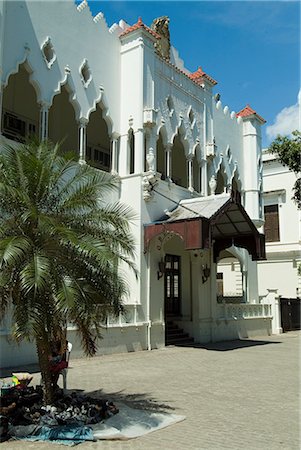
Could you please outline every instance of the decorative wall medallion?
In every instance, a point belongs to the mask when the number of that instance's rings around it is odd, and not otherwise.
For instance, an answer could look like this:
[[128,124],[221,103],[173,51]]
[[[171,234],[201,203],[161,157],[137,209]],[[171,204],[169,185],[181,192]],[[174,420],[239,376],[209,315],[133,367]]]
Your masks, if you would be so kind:
[[80,74],[84,87],[87,88],[90,83],[92,79],[92,74],[87,61],[88,60],[84,59],[83,63],[80,68]]
[[49,70],[51,67],[56,60],[56,56],[52,42],[50,37],[47,37],[47,38],[42,46],[41,50],[43,55],[43,57],[48,68]]
[[193,129],[194,126],[196,121],[194,114],[194,113],[191,107],[190,107],[188,115],[189,120],[191,125],[191,129]]
[[167,99],[167,105],[169,113],[169,115],[171,118],[174,112],[174,104],[172,99],[170,95]]

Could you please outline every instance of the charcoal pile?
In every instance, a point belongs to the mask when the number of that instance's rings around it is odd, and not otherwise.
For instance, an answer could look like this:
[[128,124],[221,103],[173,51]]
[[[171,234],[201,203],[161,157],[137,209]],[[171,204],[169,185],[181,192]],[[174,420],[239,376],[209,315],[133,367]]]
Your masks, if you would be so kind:
[[76,425],[80,426],[94,424],[98,423],[120,412],[113,403],[107,400],[94,398],[86,395],[73,392],[69,395],[64,395],[60,389],[56,394],[56,399],[52,405],[43,405],[42,400],[42,389],[40,385],[35,388],[31,387],[27,387],[21,390],[14,389],[9,393],[0,397],[0,437],[3,442],[8,436],[8,430],[12,427],[31,425],[46,426],[53,427],[63,425]]

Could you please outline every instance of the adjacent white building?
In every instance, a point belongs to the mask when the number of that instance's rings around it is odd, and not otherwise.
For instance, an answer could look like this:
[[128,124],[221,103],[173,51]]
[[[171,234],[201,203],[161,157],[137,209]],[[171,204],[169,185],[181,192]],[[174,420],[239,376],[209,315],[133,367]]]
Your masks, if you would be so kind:
[[[301,296],[301,278],[298,274],[298,267],[301,263],[301,226],[300,215],[301,213],[296,204],[292,199],[292,188],[296,180],[296,174],[280,163],[275,156],[265,150],[263,153],[263,196],[265,220],[266,254],[267,260],[258,262],[258,274],[259,292],[260,296],[264,297],[270,289],[275,290],[277,295],[281,301],[295,301],[294,304],[298,306]],[[292,312],[296,314],[299,312],[296,307]]]
[[[263,226],[261,132],[264,119],[248,105],[236,113],[223,104],[213,90],[217,82],[200,67],[192,74],[186,69],[176,50],[169,43],[168,19],[161,18],[150,28],[140,19],[131,27],[122,20],[109,28],[102,12],[93,18],[85,1],[77,6],[70,0],[62,2],[1,1],[0,6],[1,129],[0,143],[19,140],[30,134],[38,134],[42,140],[62,141],[63,148],[77,150],[80,160],[95,165],[98,169],[117,173],[120,178],[119,200],[131,206],[138,216],[133,228],[136,239],[137,266],[141,275],[138,280],[129,272],[128,277],[131,288],[131,297],[125,300],[127,315],[108,323],[99,352],[127,351],[158,348],[166,345],[166,322],[173,321],[198,342],[206,342],[272,333],[272,310],[269,300],[259,303],[257,262],[265,259],[264,237],[257,229]],[[1,327],[1,366],[34,361],[34,350],[28,343],[18,348],[7,342],[10,331],[9,320]],[[219,264],[234,257],[239,267],[240,300],[230,301],[223,295],[220,281],[216,282]],[[75,330],[69,330],[70,338],[77,348]]]

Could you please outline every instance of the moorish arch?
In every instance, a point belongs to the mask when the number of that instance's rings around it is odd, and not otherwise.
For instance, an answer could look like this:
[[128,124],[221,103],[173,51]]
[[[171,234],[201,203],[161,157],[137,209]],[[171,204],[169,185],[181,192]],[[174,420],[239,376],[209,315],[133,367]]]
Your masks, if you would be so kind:
[[132,174],[135,172],[135,136],[133,128],[128,129],[127,148],[128,146],[127,153],[127,173]]
[[61,86],[60,93],[54,96],[52,104],[49,110],[48,125],[48,139],[54,143],[60,143],[62,150],[78,153],[79,149],[78,138],[78,123],[76,119],[76,112],[74,106],[70,100],[70,95],[71,91],[67,83]]
[[111,170],[111,137],[109,131],[107,122],[104,117],[105,113],[100,103],[97,103],[95,110],[90,114],[88,123],[86,129],[87,148],[86,149],[86,161],[94,167],[95,167],[108,172]]
[[2,120],[1,124],[2,134],[8,138],[17,141],[24,141],[26,138],[34,136],[39,136],[39,120],[40,108],[37,100],[39,96],[37,89],[30,81],[30,75],[31,73],[28,64],[25,62],[20,64],[17,72],[9,76],[7,84],[3,91],[2,108]]
[[157,156],[156,154],[157,162],[157,172],[161,173],[162,175],[162,179],[165,180],[167,175],[166,170],[166,153],[165,148],[166,150],[167,141],[166,132],[164,128],[161,128],[159,132],[159,133],[156,145],[157,151]]
[[227,185],[227,175],[224,167],[223,164],[221,164],[218,171],[216,175],[216,185],[215,194],[220,194],[226,191]]
[[171,175],[172,179],[174,183],[180,186],[187,188],[188,186],[187,165],[187,161],[185,149],[185,142],[179,130],[174,138],[171,153],[172,162]]
[[240,192],[241,192],[242,188],[242,184],[237,171],[235,171],[234,174],[231,179],[231,191]]
[[241,250],[233,246],[221,251],[217,260],[217,274],[216,278],[217,292],[217,302],[234,303],[240,303],[244,301],[245,295],[245,279],[243,267],[244,267],[243,258],[241,253]]
[[201,145],[197,144],[194,150],[194,157],[192,161],[193,173],[193,186],[195,191],[200,192],[201,192],[201,169],[199,161],[200,155],[200,146]]

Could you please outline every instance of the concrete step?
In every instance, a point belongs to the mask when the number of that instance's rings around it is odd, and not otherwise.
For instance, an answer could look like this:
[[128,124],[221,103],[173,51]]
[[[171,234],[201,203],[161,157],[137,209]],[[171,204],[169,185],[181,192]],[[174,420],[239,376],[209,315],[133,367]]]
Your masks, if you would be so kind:
[[166,345],[190,345],[194,343],[194,339],[187,333],[176,324],[174,322],[168,321],[166,324]]

